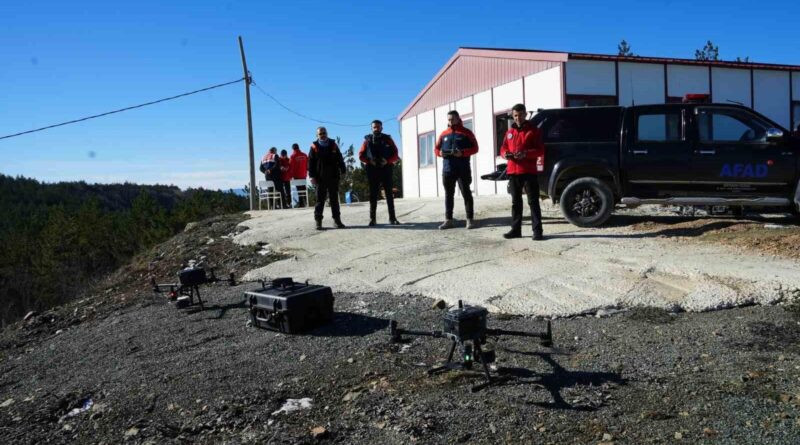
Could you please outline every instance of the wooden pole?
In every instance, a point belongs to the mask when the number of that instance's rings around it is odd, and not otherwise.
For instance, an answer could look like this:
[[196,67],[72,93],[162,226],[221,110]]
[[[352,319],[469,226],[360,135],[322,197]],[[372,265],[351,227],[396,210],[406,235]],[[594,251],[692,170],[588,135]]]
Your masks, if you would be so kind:
[[250,203],[250,210],[256,210],[257,196],[256,192],[254,148],[251,111],[250,88],[251,78],[247,68],[245,55],[242,38],[240,35],[238,39],[240,50],[245,81],[246,108],[249,145],[250,187],[249,199]]

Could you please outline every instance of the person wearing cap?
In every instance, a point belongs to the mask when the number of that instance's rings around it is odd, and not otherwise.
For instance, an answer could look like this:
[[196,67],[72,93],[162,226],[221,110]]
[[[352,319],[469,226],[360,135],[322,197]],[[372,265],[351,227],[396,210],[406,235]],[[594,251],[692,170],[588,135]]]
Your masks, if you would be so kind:
[[[306,179],[308,166],[308,158],[306,154],[301,151],[298,144],[294,143],[292,146],[292,153],[290,156],[290,163],[291,179],[300,180]],[[306,207],[306,195],[301,193],[306,190],[306,185],[297,185],[298,197],[298,207]]]
[[522,201],[523,189],[527,195],[527,203],[530,208],[533,231],[532,240],[537,241],[544,239],[541,218],[541,213],[539,201],[539,186],[537,176],[540,165],[539,160],[543,161],[544,147],[540,130],[526,119],[527,113],[525,104],[516,104],[512,109],[513,124],[506,133],[501,149],[501,157],[507,160],[506,172],[509,179],[509,186],[512,197],[512,217],[511,230],[503,235],[507,239],[522,237],[521,230],[523,216]]
[[448,128],[441,133],[435,145],[435,155],[443,158],[442,178],[445,191],[445,220],[439,227],[440,231],[454,227],[453,215],[455,188],[457,183],[463,197],[466,216],[466,229],[475,229],[473,199],[470,187],[472,180],[472,175],[470,163],[470,157],[478,152],[478,143],[472,131],[464,127],[458,111],[452,110],[447,113]]
[[316,186],[316,204],[314,214],[317,230],[323,230],[322,223],[324,206],[326,198],[330,200],[331,212],[336,228],[346,228],[341,219],[338,192],[340,177],[345,173],[346,168],[342,154],[336,142],[328,137],[326,127],[318,127],[317,132],[318,139],[312,142],[308,158],[308,172],[312,184]]
[[369,226],[376,226],[376,209],[381,187],[385,190],[390,225],[400,225],[395,214],[393,188],[393,166],[399,160],[397,147],[390,135],[382,133],[382,121],[374,120],[371,124],[372,133],[365,136],[359,152],[359,159],[364,164],[369,185],[370,195],[370,215]]

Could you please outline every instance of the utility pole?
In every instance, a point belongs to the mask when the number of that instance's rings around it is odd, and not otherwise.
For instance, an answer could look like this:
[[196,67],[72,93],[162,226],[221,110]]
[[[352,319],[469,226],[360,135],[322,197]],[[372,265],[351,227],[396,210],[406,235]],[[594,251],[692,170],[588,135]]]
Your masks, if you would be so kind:
[[250,88],[251,78],[247,68],[245,55],[242,38],[240,35],[238,39],[240,50],[245,81],[246,108],[249,145],[250,188],[249,192],[250,210],[255,210],[257,201],[254,160],[254,148],[251,113]]

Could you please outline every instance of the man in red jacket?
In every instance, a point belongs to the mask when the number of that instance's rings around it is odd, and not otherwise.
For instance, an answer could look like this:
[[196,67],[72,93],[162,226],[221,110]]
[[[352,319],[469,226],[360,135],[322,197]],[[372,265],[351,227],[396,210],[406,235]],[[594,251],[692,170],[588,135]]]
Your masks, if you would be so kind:
[[400,225],[399,221],[396,219],[393,198],[393,166],[399,159],[396,145],[390,136],[382,133],[382,121],[374,120],[371,124],[372,133],[365,136],[359,152],[359,158],[365,167],[370,189],[370,217],[369,226],[375,226],[377,202],[381,186],[385,190],[387,206],[389,217],[389,223],[393,225]]
[[446,217],[444,222],[438,228],[442,230],[454,227],[453,214],[455,187],[457,182],[464,200],[466,216],[466,228],[471,229],[475,228],[474,217],[473,200],[470,188],[472,177],[470,162],[470,157],[478,152],[478,145],[474,134],[464,126],[457,111],[453,110],[448,113],[448,128],[441,133],[435,145],[435,155],[443,158],[443,184],[445,191],[445,205]]
[[[290,157],[290,161],[291,179],[295,179],[299,180],[306,179],[308,168],[308,158],[306,154],[301,151],[298,144],[294,143],[292,146],[293,151]],[[306,190],[306,186],[302,185],[297,185],[298,195],[298,207],[306,207],[306,198],[299,193]]]
[[514,122],[505,135],[501,149],[501,156],[508,161],[506,170],[509,179],[512,198],[512,221],[511,230],[503,235],[506,239],[517,238],[521,237],[521,229],[523,213],[522,206],[522,192],[524,187],[527,195],[527,200],[531,213],[533,232],[533,240],[537,241],[544,239],[541,221],[541,212],[539,202],[539,187],[537,177],[539,166],[543,166],[544,147],[539,129],[533,126],[526,118],[527,112],[524,104],[517,104],[512,109],[512,117]]

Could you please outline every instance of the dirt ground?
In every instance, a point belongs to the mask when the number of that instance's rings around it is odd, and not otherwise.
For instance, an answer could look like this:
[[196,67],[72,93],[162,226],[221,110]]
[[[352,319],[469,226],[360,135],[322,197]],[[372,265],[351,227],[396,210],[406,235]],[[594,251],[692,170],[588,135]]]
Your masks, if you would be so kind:
[[[431,330],[440,328],[442,312],[425,296],[370,292],[335,292],[335,322],[304,335],[286,335],[249,327],[244,291],[254,288],[256,283],[203,288],[207,310],[179,310],[162,295],[151,293],[148,282],[151,275],[168,281],[182,264],[193,258],[238,273],[282,259],[286,253],[267,245],[235,246],[231,240],[243,215],[206,220],[134,261],[70,305],[33,316],[0,333],[0,443],[241,443],[298,444],[330,443],[431,444],[472,443],[560,443],[625,444],[663,443],[778,444],[800,443],[800,304],[790,301],[699,313],[666,311],[651,307],[625,308],[553,320],[554,347],[544,348],[534,339],[503,337],[489,339],[498,357],[495,373],[509,379],[474,394],[468,389],[483,378],[477,372],[453,371],[429,378],[425,371],[446,355],[447,340],[416,338],[405,344],[389,343],[388,320],[397,320],[402,327]],[[611,230],[656,233],[658,239],[690,249],[701,243],[717,246],[716,232],[743,225],[755,234],[775,220],[694,219],[636,215],[615,217]],[[541,330],[545,323],[541,318],[492,313],[489,326],[513,330]],[[305,409],[281,411],[289,399],[304,400]]]

